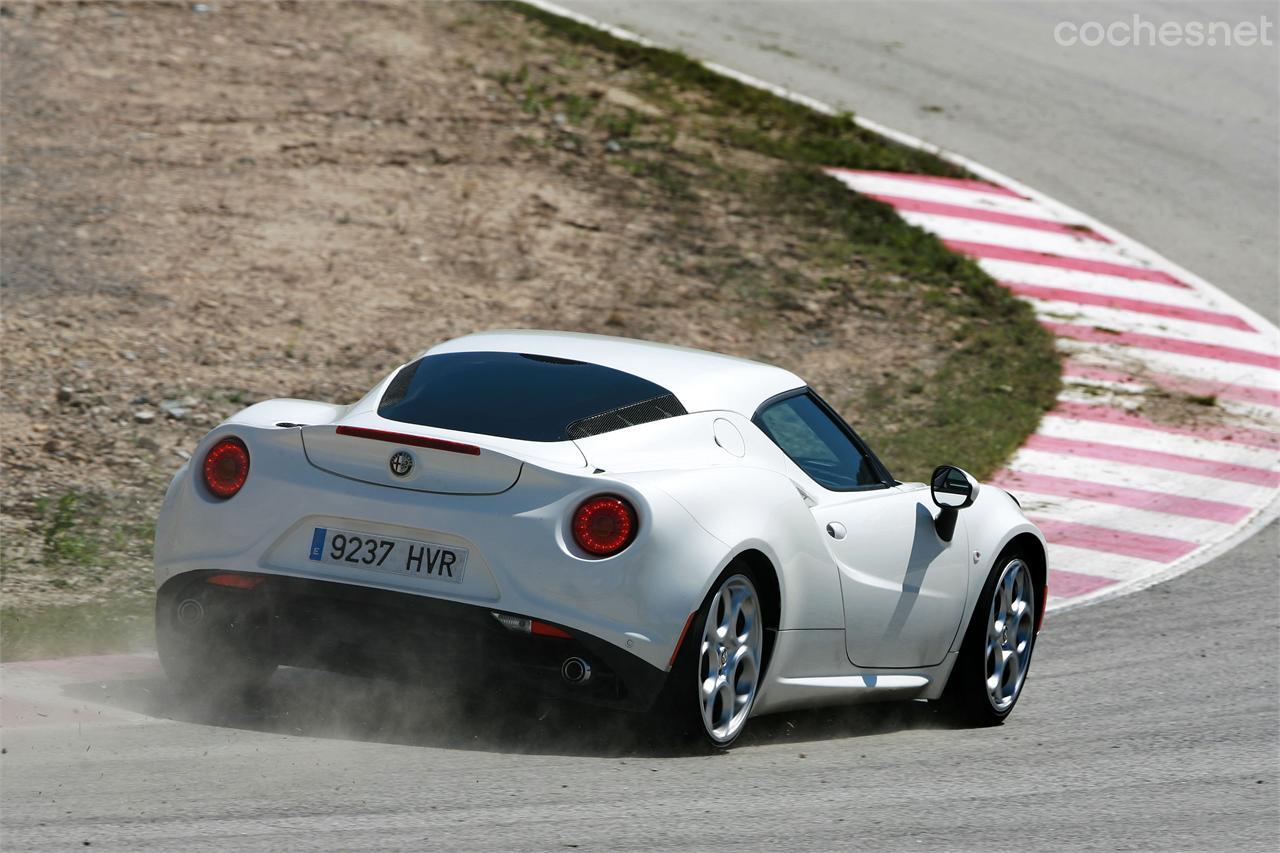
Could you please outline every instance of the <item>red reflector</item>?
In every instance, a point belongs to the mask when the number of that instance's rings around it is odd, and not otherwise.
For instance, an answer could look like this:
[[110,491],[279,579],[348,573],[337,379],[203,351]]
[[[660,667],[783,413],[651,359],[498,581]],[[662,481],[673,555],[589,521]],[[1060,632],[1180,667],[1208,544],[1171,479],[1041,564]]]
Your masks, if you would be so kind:
[[261,576],[227,573],[211,575],[206,582],[209,584],[232,588],[245,589],[253,589],[263,583],[265,578]]
[[595,556],[608,556],[619,552],[629,544],[633,537],[637,526],[634,511],[628,503],[616,496],[604,495],[589,499],[581,504],[575,512],[572,523],[572,531],[576,542],[584,551]]
[[481,450],[477,446],[440,439],[359,427],[339,426],[336,430],[337,434],[368,439],[457,453],[476,456],[480,455]]
[[243,442],[237,438],[226,438],[217,442],[208,452],[203,463],[203,475],[206,486],[215,497],[225,499],[231,498],[240,490],[246,481],[249,470],[249,454]]
[[668,664],[668,669],[671,669],[675,663],[687,634],[696,615],[696,611],[689,615],[679,637]]
[[531,633],[535,635],[560,638],[571,639],[571,635],[563,630],[553,625],[536,620],[531,620]]

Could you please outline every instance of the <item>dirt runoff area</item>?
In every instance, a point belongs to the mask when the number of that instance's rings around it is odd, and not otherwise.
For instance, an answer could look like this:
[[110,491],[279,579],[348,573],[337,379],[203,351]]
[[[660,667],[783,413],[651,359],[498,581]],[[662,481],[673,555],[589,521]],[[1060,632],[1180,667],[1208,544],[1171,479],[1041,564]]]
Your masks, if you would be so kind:
[[[6,4],[3,8],[3,474],[3,597],[6,610],[149,595],[152,526],[167,481],[205,431],[244,405],[275,396],[350,402],[415,352],[461,333],[500,327],[568,329],[678,343],[775,362],[806,376],[862,426],[861,410],[907,376],[899,422],[924,405],[941,368],[966,340],[964,313],[937,295],[980,303],[967,291],[916,278],[891,252],[858,253],[837,226],[777,204],[778,175],[787,163],[752,136],[711,131],[712,94],[670,83],[596,48],[573,44],[511,8],[437,3]],[[899,476],[921,474],[914,459],[898,463]]]

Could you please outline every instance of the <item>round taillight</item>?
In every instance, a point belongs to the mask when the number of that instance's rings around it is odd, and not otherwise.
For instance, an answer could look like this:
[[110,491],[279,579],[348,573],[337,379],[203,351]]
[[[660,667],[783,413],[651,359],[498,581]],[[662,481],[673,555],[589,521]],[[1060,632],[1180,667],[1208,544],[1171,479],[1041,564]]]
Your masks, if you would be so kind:
[[227,499],[235,495],[243,486],[247,478],[250,463],[248,451],[243,442],[236,438],[226,438],[219,441],[208,451],[203,464],[203,475],[206,486],[216,498]]
[[582,550],[594,556],[609,556],[623,550],[634,537],[637,525],[634,509],[624,500],[614,496],[605,495],[591,498],[578,505],[572,520],[572,530],[575,541]]

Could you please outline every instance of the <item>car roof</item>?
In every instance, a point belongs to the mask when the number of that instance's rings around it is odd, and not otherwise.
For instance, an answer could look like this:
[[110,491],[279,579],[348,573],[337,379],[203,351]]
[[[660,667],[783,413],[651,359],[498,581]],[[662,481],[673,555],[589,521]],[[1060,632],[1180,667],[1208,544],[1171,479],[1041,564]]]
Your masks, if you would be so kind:
[[762,402],[778,394],[803,387],[805,382],[789,371],[767,364],[701,350],[619,337],[569,332],[530,330],[495,330],[468,335],[450,340],[429,349],[423,355],[462,352],[510,352],[547,356],[591,363],[624,371],[662,386],[676,396],[688,411],[725,410],[751,417]]

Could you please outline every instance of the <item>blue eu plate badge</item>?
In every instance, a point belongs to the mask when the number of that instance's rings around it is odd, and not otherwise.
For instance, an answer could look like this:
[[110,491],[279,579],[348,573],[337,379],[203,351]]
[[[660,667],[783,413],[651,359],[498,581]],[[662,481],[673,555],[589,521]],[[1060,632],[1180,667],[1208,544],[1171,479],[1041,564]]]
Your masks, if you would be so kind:
[[315,561],[320,561],[323,556],[323,552],[327,535],[327,528],[321,528],[317,527],[314,530],[310,551],[310,560]]

